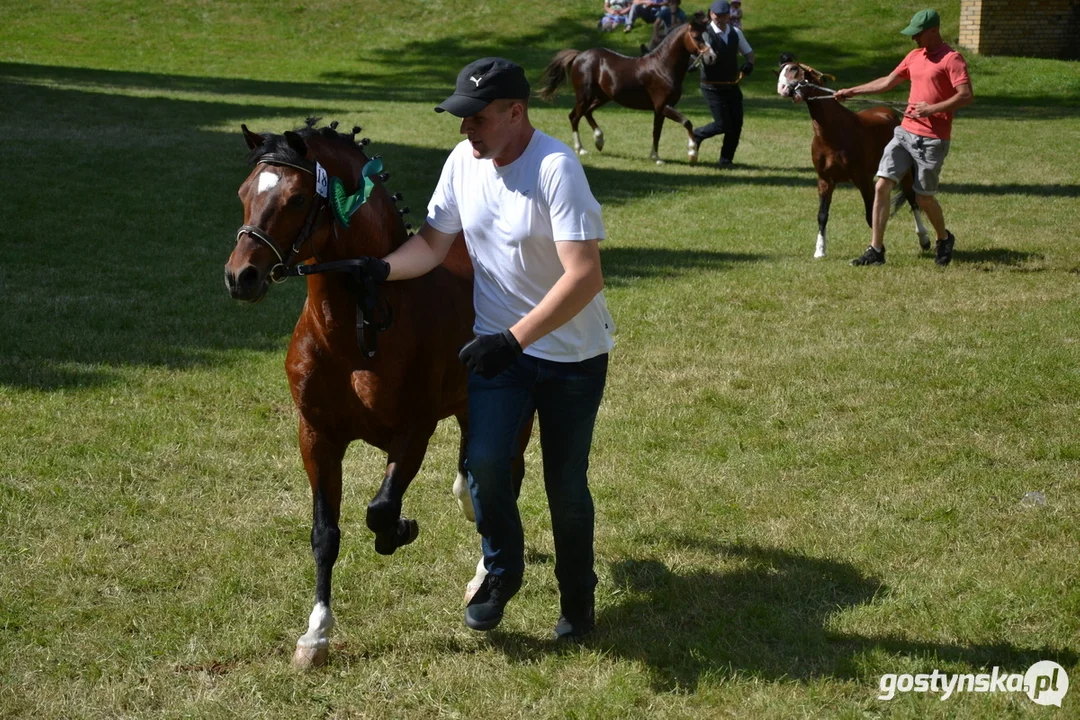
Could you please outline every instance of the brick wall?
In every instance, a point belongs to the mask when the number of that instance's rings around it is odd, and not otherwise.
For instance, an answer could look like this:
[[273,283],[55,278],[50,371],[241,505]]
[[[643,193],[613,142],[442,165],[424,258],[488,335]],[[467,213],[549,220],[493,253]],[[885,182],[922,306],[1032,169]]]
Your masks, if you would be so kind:
[[1055,58],[1080,58],[1080,0],[962,0],[961,5],[959,43],[962,47],[984,55],[1010,55]]

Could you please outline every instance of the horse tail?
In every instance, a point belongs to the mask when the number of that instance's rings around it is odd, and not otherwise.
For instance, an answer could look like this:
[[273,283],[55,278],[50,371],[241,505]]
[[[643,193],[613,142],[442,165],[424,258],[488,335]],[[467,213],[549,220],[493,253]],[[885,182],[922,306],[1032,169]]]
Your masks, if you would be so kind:
[[891,200],[891,206],[890,217],[895,216],[905,204],[907,201],[907,194],[905,190],[903,182],[897,184],[893,192]]
[[570,66],[581,52],[571,48],[557,53],[541,75],[540,82],[542,87],[538,92],[538,96],[545,101],[550,101],[555,95],[559,86],[567,81]]

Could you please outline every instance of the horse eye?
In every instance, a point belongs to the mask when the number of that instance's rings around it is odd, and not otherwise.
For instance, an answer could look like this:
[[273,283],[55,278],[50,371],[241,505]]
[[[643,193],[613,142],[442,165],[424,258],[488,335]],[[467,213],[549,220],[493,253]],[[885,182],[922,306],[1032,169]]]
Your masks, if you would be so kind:
[[303,195],[295,195],[289,199],[288,204],[289,206],[298,207],[303,206],[305,203],[307,198]]

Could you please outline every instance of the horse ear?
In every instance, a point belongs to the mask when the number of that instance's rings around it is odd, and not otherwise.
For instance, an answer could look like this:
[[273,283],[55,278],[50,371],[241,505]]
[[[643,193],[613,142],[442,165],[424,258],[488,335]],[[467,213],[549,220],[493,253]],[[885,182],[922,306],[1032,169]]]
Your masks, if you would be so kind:
[[264,139],[261,135],[251,132],[245,124],[242,124],[241,126],[244,137],[249,149],[253,150],[263,145]]
[[307,147],[305,141],[296,133],[291,131],[287,131],[283,134],[289,146],[303,157],[307,156]]

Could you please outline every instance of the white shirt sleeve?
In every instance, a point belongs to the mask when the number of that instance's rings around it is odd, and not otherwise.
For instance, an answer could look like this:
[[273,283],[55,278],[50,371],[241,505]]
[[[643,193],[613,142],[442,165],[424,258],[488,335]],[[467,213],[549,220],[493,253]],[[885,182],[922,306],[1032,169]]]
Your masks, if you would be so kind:
[[564,154],[555,154],[546,158],[541,169],[541,191],[549,209],[553,241],[576,241],[605,238],[601,212],[601,207],[592,194],[581,163],[574,157]]
[[734,27],[739,39],[739,50],[741,54],[745,56],[752,52],[752,49],[741,30],[737,27]]
[[426,222],[438,231],[449,234],[456,234],[462,230],[462,226],[454,184],[454,168],[456,164],[457,147],[450,154],[444,164],[440,178],[429,202]]

